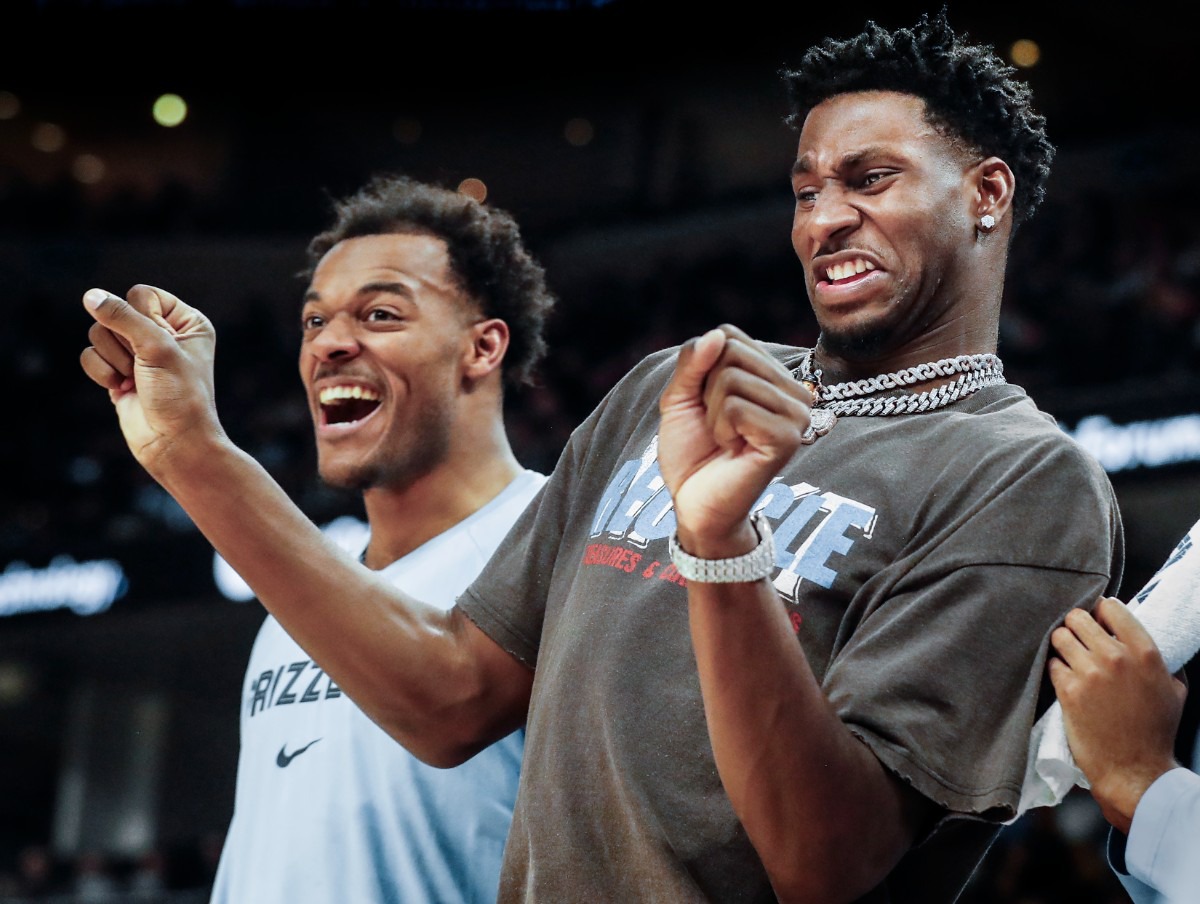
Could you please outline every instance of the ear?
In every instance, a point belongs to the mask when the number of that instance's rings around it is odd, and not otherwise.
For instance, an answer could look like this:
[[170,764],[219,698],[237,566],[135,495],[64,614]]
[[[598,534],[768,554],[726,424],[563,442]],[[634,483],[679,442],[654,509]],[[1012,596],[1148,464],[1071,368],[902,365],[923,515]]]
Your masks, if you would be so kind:
[[986,216],[990,216],[995,224],[990,228],[981,228],[980,232],[992,232],[1003,224],[1007,227],[1011,227],[1011,213],[1015,190],[1015,178],[1009,166],[1001,159],[993,156],[985,159],[974,166],[974,183],[973,214],[977,224]]
[[507,323],[501,319],[494,318],[476,322],[470,328],[470,346],[465,350],[463,375],[466,380],[478,381],[493,373],[499,374],[505,354],[509,345],[510,335]]

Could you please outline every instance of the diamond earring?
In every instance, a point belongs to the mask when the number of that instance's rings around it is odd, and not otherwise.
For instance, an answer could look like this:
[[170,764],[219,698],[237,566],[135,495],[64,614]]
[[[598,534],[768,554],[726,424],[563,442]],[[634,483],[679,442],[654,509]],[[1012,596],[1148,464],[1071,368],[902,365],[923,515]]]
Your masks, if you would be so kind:
[[995,226],[996,220],[991,214],[985,214],[980,219],[980,228],[985,232],[990,232]]

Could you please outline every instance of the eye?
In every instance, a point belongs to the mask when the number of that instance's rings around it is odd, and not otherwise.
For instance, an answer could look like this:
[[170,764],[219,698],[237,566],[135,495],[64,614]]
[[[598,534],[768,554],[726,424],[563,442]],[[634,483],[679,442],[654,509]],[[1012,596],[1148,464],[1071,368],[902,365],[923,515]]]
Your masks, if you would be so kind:
[[885,179],[894,174],[892,171],[882,170],[880,171],[870,171],[865,173],[858,181],[858,186],[863,189],[868,189],[881,186]]
[[307,314],[302,317],[302,329],[306,331],[322,327],[325,323],[324,318],[316,314]]
[[368,322],[382,323],[393,322],[398,322],[402,320],[401,316],[394,311],[386,308],[371,308],[366,314],[364,319]]
[[806,205],[814,204],[817,197],[817,190],[810,187],[794,188],[794,194],[797,204]]

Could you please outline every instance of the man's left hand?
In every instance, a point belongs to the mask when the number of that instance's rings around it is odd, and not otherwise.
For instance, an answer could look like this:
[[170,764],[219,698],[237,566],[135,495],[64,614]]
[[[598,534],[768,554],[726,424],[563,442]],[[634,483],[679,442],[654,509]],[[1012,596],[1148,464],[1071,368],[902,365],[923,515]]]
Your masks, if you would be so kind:
[[1053,632],[1050,640],[1059,657],[1049,660],[1049,674],[1062,707],[1068,741],[1072,752],[1107,820],[1127,834],[1138,801],[1147,788],[1161,775],[1175,766],[1174,745],[1187,688],[1168,672],[1155,643],[1137,619],[1117,598],[1100,598],[1094,616],[1078,608],[1068,613],[1064,625]]

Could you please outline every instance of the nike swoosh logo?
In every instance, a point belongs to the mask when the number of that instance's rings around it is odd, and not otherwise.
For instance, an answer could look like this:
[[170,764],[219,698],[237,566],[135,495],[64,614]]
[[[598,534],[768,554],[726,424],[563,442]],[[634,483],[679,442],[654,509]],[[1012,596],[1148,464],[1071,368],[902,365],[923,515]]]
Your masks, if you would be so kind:
[[319,741],[322,738],[319,738],[296,750],[290,754],[286,753],[286,743],[281,748],[276,758],[276,763],[278,767],[285,768],[290,764],[293,759],[303,753]]

